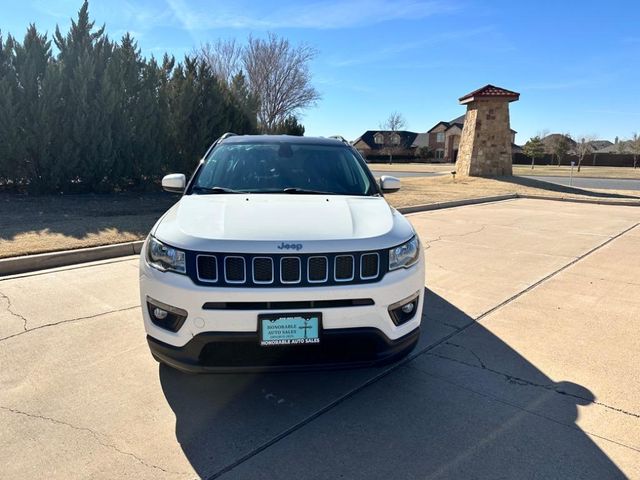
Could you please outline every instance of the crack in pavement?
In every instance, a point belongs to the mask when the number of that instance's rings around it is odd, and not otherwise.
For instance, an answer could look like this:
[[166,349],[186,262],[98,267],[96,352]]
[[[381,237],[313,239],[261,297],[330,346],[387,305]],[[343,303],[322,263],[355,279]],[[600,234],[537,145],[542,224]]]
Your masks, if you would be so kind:
[[474,356],[482,369],[486,369],[486,366],[479,356],[472,350],[469,348],[465,347],[461,345],[450,342],[445,342],[445,345],[449,345],[458,348],[462,349],[468,352]]
[[23,324],[23,330],[26,331],[28,330],[27,327],[28,320],[22,315],[17,313],[12,310],[12,304],[11,300],[8,296],[1,292],[0,293],[0,298],[6,299],[7,303],[6,311],[13,316],[18,318],[22,320]]
[[424,242],[424,248],[425,250],[431,247],[431,244],[440,241],[450,238],[460,238],[468,236],[477,233],[479,233],[485,229],[489,225],[483,224],[479,229],[469,232],[462,234],[458,234],[444,235],[440,236],[433,240],[427,241]]
[[65,426],[74,430],[87,433],[94,437],[99,444],[105,447],[113,450],[120,454],[128,456],[134,459],[141,464],[149,468],[160,470],[166,473],[171,473],[181,475],[189,475],[191,472],[180,472],[168,470],[154,464],[151,464],[147,462],[133,453],[121,449],[113,443],[109,443],[103,440],[101,437],[108,437],[105,435],[97,432],[87,427],[80,427],[73,424],[42,415],[33,414],[19,410],[3,406],[0,405],[0,409],[18,415],[25,416],[29,418],[43,420],[58,425]]
[[[426,352],[424,355],[431,356],[461,364],[468,367],[480,369],[501,376],[509,383],[521,386],[528,386],[545,389],[562,395],[571,397],[606,408],[619,413],[640,419],[640,414],[632,412],[600,402],[593,399],[574,394],[561,389],[555,384],[543,384],[531,381],[521,377],[502,372],[486,366],[480,359],[477,354],[470,349],[459,345],[454,345],[471,353],[481,364],[477,365],[462,360],[444,355],[434,352]],[[448,342],[444,343],[452,345]]]
[[455,330],[459,330],[466,327],[472,323],[474,322],[472,321],[468,322],[463,325],[457,325],[443,321],[437,318],[432,317],[428,314],[424,313],[426,314],[423,314],[423,319],[425,319],[431,322],[439,323],[440,324],[446,326]]
[[4,337],[0,338],[0,342],[23,335],[29,333],[45,328],[51,327],[59,325],[83,320],[91,319],[110,314],[125,311],[132,310],[140,307],[140,305],[136,305],[114,310],[103,312],[97,314],[86,316],[63,320],[38,326],[21,332]]

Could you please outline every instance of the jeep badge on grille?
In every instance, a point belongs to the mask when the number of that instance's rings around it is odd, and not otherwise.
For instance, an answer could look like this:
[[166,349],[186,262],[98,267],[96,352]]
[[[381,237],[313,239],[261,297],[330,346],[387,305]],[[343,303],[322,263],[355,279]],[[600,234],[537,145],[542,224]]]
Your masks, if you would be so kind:
[[278,249],[283,250],[292,250],[299,251],[303,248],[303,244],[299,243],[286,243],[282,242],[281,244],[277,246]]

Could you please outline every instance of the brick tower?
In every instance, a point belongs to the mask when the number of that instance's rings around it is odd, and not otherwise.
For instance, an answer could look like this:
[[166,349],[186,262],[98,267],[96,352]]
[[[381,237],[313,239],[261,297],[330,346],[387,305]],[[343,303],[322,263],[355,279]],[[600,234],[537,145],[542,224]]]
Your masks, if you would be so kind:
[[506,176],[512,174],[512,132],[510,128],[509,103],[518,100],[521,94],[491,85],[487,85],[458,99],[460,104],[467,105],[467,110],[459,147],[456,165],[456,173],[460,176]]

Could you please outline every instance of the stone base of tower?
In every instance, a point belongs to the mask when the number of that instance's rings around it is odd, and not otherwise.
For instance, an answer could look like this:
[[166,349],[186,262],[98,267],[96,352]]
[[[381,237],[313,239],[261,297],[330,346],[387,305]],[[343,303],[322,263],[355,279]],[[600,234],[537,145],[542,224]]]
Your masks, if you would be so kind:
[[512,175],[512,133],[510,128],[509,103],[500,98],[480,98],[467,104],[467,112],[461,137],[456,165],[456,173],[460,176],[478,176],[485,177],[508,176]]

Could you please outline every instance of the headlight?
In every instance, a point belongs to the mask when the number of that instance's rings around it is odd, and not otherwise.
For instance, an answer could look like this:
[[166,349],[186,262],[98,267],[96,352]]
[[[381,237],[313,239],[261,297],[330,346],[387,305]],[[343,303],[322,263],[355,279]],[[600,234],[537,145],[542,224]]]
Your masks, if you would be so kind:
[[417,236],[415,236],[405,243],[389,250],[389,270],[393,270],[397,269],[410,267],[418,261],[420,251],[419,250],[420,245]]
[[184,274],[186,273],[185,258],[185,253],[182,251],[164,244],[150,235],[147,247],[147,262],[153,267],[163,271],[171,271]]

